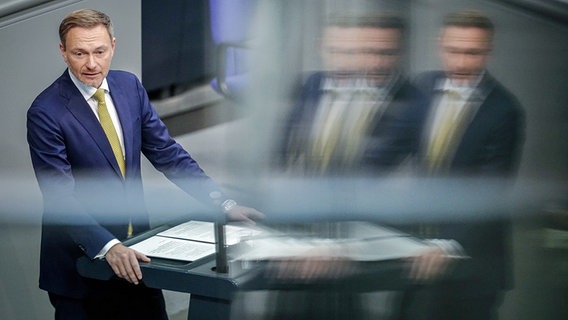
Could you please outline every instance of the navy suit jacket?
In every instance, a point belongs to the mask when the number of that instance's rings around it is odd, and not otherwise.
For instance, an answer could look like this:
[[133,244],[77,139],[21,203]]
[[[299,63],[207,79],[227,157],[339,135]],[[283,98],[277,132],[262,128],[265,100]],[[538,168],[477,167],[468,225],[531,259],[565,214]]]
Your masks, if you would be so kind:
[[[363,155],[356,168],[349,169],[347,174],[362,174],[367,175],[371,173],[381,174],[397,166],[406,157],[416,152],[418,148],[419,138],[427,110],[427,101],[420,91],[403,78],[399,78],[389,89],[389,101],[383,112],[378,114],[373,122],[367,136],[367,143],[363,151]],[[310,75],[300,89],[294,105],[286,120],[283,132],[283,141],[279,144],[280,148],[279,152],[280,160],[285,160],[290,153],[299,152],[293,148],[304,149],[309,145],[307,139],[310,135],[322,94],[325,77],[325,72],[317,72]]]
[[[486,72],[470,102],[476,110],[471,117],[448,168],[450,178],[489,178],[491,182],[497,182],[493,187],[506,183],[516,172],[524,136],[524,113],[517,99],[505,88]],[[511,285],[510,253],[508,249],[509,221],[507,213],[496,209],[488,209],[496,211],[479,213],[482,217],[472,217],[466,221],[460,218],[440,223],[438,237],[457,240],[472,258],[460,272],[471,281],[471,286],[465,289],[474,293],[480,290],[492,290],[506,288]],[[415,82],[416,86],[423,91],[432,104],[441,92],[437,89],[442,81],[446,80],[443,72],[434,71],[424,73],[418,76]],[[507,189],[498,189],[493,196],[497,197]]]
[[[505,88],[486,72],[479,84],[476,92],[469,102],[476,111],[470,118],[466,129],[450,163],[449,172],[455,175],[482,175],[491,177],[500,176],[512,176],[516,171],[524,136],[524,113],[517,99]],[[444,72],[425,72],[417,77],[415,85],[424,92],[431,104],[441,92],[437,87],[445,78]]]
[[62,295],[74,297],[84,297],[87,292],[84,280],[78,274],[75,267],[76,259],[84,254],[93,259],[104,245],[114,238],[125,239],[129,220],[133,224],[135,233],[149,229],[149,220],[144,204],[141,176],[141,154],[182,189],[198,199],[210,203],[223,201],[224,196],[215,184],[183,148],[172,139],[149,100],[145,90],[133,74],[122,71],[110,71],[107,77],[110,92],[122,126],[126,159],[126,173],[123,179],[108,141],[95,115],[72,81],[67,70],[35,99],[27,113],[28,141],[34,170],[44,199],[44,207],[40,265],[40,288]]

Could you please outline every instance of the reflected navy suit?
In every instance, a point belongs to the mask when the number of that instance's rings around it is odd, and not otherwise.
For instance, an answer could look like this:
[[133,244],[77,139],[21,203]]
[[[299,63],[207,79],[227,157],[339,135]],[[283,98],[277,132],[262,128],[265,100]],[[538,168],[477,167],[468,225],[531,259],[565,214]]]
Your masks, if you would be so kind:
[[146,92],[139,81],[133,74],[121,71],[110,71],[107,77],[110,93],[116,108],[122,127],[124,139],[126,173],[123,179],[102,126],[66,71],[60,77],[37,97],[28,111],[28,140],[33,165],[44,199],[44,208],[40,266],[40,288],[67,297],[84,298],[88,292],[85,280],[77,273],[75,265],[77,258],[83,255],[93,258],[113,238],[122,239],[126,237],[129,220],[133,223],[135,233],[149,229],[149,220],[144,204],[141,176],[141,154],[182,189],[198,199],[212,203],[216,200],[222,201],[224,196],[219,189],[184,149],[171,138],[165,126],[150,103]]
[[[412,315],[405,319],[490,319],[500,302],[500,292],[512,285],[511,279],[510,256],[508,245],[510,231],[507,213],[496,211],[484,213],[482,218],[477,217],[467,220],[444,221],[436,226],[437,230],[432,237],[443,239],[455,239],[471,258],[463,262],[455,272],[455,281],[441,282],[437,292],[430,291],[414,301]],[[486,72],[477,87],[475,92],[468,102],[475,110],[468,123],[447,170],[442,174],[454,178],[495,178],[500,182],[505,182],[516,173],[524,135],[524,113],[517,99],[491,76]],[[415,83],[427,96],[433,104],[443,92],[438,89],[446,78],[444,72],[428,72],[418,76]],[[493,196],[498,196],[503,190],[499,188]]]
[[[378,111],[365,134],[366,143],[361,148],[361,158],[348,168],[332,161],[328,170],[322,173],[327,176],[342,175],[376,175],[380,176],[393,170],[408,157],[418,151],[420,134],[427,110],[427,101],[420,91],[400,76],[394,82],[389,84],[386,101],[382,113]],[[276,307],[270,319],[359,319],[364,316],[359,293],[338,291],[324,292],[311,291],[309,292],[285,291],[278,293]],[[325,90],[326,72],[317,72],[310,75],[299,90],[295,102],[285,123],[283,140],[280,146],[279,163],[283,170],[287,170],[288,157],[300,154],[309,154],[310,138]],[[329,238],[330,234],[320,234],[321,236]],[[307,173],[313,173],[308,166]],[[347,108],[358,107],[350,104]],[[332,228],[341,228],[340,224]]]
[[[512,176],[516,171],[524,135],[524,113],[518,101],[512,94],[486,71],[477,87],[473,97],[469,101],[477,110],[469,123],[450,163],[449,171],[452,175],[502,177]],[[441,72],[427,72],[418,76],[414,84],[424,92],[431,104],[442,91],[437,89],[439,84],[445,80],[445,74]]]
[[[388,89],[389,98],[383,113],[379,112],[368,131],[366,136],[367,142],[363,149],[361,160],[351,168],[347,168],[347,174],[356,174],[383,173],[397,166],[408,156],[418,151],[419,138],[427,111],[427,101],[422,93],[400,76]],[[309,145],[308,139],[315,121],[320,100],[325,92],[323,88],[327,73],[317,72],[310,75],[300,90],[295,103],[285,124],[283,141],[280,145],[280,159],[285,162],[288,156],[301,152],[305,152]],[[330,170],[332,174],[337,173],[332,163]]]

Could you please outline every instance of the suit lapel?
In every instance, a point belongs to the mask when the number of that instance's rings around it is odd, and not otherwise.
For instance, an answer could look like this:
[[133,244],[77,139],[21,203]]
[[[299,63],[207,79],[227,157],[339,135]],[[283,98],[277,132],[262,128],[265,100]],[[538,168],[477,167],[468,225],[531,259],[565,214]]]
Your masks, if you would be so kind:
[[437,107],[440,103],[441,98],[443,95],[442,83],[445,81],[445,74],[441,72],[437,72],[431,74],[429,78],[420,84],[423,91],[427,94],[427,98],[429,102],[429,110],[426,114],[425,125],[423,131],[423,133],[420,138],[421,139],[420,144],[421,145],[420,152],[422,156],[426,155],[429,146],[430,140],[430,136],[432,132],[433,128],[433,124]]
[[479,135],[477,123],[480,121],[478,115],[480,109],[488,107],[485,103],[488,96],[493,89],[495,83],[492,77],[486,72],[477,87],[472,94],[468,101],[468,105],[463,123],[464,128],[456,146],[456,149],[453,155],[452,164],[458,158],[463,156],[463,154],[467,154],[466,149],[467,151],[472,146],[463,141],[470,141],[471,137],[475,137]]
[[470,104],[469,109],[469,122],[473,121],[480,107],[482,106],[490,92],[493,90],[495,82],[491,76],[486,72],[482,79],[478,85],[477,88],[473,93],[468,102]]
[[107,80],[112,98],[122,127],[123,135],[126,169],[127,175],[128,177],[128,170],[132,167],[133,159],[133,125],[132,116],[130,113],[129,103],[128,98],[122,88],[117,82],[110,72],[107,76]]
[[463,140],[466,134],[478,134],[471,132],[472,122],[476,121],[476,117],[479,111],[485,104],[487,98],[490,93],[493,89],[495,83],[492,77],[486,72],[485,74],[470,98],[469,98],[468,102],[466,118],[464,120],[465,130],[461,140]]

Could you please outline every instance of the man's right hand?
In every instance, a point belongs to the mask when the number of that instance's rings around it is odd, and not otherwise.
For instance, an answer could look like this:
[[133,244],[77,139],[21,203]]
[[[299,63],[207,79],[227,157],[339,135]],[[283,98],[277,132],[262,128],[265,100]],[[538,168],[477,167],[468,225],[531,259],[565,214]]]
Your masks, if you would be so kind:
[[111,247],[105,256],[106,261],[111,267],[117,276],[133,284],[137,285],[142,278],[142,273],[140,268],[139,261],[146,262],[150,262],[151,259],[139,252],[127,247],[120,243]]
[[421,282],[435,281],[443,277],[452,261],[452,259],[446,255],[443,250],[435,246],[426,250],[417,256],[410,259],[411,263],[411,268],[409,274],[409,278],[416,281]]

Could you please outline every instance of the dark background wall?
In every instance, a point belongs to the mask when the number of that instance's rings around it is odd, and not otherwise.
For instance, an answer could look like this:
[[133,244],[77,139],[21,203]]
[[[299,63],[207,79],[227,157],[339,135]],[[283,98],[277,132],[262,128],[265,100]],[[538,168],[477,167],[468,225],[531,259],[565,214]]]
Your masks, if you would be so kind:
[[214,52],[210,32],[209,5],[207,0],[179,1],[164,1],[142,0],[142,82],[152,98],[162,98],[177,94],[211,78],[214,68]]

